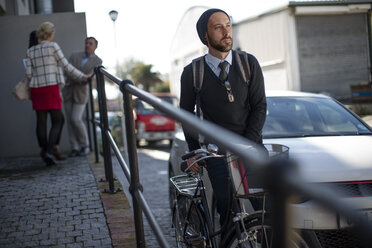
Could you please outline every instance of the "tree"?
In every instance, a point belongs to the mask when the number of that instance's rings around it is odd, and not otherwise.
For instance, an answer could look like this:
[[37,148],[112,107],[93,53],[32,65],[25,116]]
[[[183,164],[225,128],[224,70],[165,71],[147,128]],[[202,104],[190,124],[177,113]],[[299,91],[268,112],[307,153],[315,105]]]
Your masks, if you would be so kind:
[[146,91],[150,92],[156,85],[157,84],[163,82],[160,78],[160,73],[158,72],[153,72],[152,69],[153,65],[149,64],[145,64],[142,62],[137,62],[137,63],[134,69],[131,74],[133,80],[135,85],[139,86],[138,87],[142,86],[142,88]]
[[116,76],[122,79],[127,79],[132,80],[131,74],[133,71],[137,63],[139,63],[140,62],[132,58],[130,58],[122,63],[116,65]]
[[152,70],[153,64],[146,64],[140,61],[136,60],[132,58],[128,60],[121,64],[116,66],[116,74],[119,78],[124,79],[128,79],[132,80],[135,85],[149,92],[154,90],[159,84],[163,83],[162,76],[159,72],[153,72]]
[[169,80],[166,80],[162,82],[163,83],[158,84],[155,86],[153,91],[156,92],[160,92],[169,93],[170,91],[170,84]]

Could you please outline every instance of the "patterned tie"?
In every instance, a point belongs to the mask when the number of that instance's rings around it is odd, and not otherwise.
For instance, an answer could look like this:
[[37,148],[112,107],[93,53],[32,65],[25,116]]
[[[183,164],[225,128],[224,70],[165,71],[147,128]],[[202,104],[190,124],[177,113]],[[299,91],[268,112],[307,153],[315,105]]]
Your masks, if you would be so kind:
[[228,62],[226,61],[224,61],[222,62],[218,65],[221,70],[219,77],[219,79],[223,82],[225,82],[227,79],[228,75],[226,71],[226,66],[227,68]]

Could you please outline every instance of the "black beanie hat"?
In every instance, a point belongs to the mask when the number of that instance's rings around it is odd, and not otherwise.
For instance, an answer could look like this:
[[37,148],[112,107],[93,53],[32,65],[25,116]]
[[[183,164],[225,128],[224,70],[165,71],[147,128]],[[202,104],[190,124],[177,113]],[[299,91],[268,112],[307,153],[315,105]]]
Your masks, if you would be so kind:
[[209,9],[204,12],[200,17],[196,25],[198,35],[203,44],[207,46],[207,41],[205,37],[207,30],[208,23],[210,16],[216,12],[220,12],[225,13],[228,17],[230,19],[229,15],[224,11],[220,9],[212,8],[214,9]]

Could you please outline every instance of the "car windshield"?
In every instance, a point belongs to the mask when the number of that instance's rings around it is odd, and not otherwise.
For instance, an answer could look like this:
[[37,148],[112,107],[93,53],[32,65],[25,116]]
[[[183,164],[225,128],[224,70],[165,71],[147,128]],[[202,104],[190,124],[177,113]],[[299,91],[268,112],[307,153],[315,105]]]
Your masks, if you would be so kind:
[[[136,109],[137,113],[144,115],[155,114],[161,114],[161,112],[157,110],[151,105],[141,100],[137,99],[135,105],[136,103]],[[176,97],[172,96],[160,96],[159,98],[163,101],[164,101],[173,105],[176,107],[178,106],[178,100]]]
[[297,137],[318,136],[353,135],[372,134],[370,129],[334,100],[328,98],[306,97],[267,97],[267,110],[266,119],[263,130],[263,138],[270,138]]

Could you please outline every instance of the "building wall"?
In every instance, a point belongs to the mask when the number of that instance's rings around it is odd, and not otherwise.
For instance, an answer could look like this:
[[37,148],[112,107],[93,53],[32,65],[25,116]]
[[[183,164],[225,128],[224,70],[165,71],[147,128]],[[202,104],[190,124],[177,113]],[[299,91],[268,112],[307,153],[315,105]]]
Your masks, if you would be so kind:
[[[80,51],[84,49],[84,40],[86,37],[86,25],[84,13],[74,13],[63,13],[43,15],[9,16],[4,16],[0,17],[0,32],[1,36],[0,43],[0,72],[1,76],[0,81],[0,115],[2,118],[0,132],[0,157],[6,157],[30,155],[37,155],[40,151],[37,141],[35,132],[36,126],[36,118],[30,101],[24,102],[19,101],[14,98],[11,93],[15,85],[24,75],[25,71],[24,66],[22,61],[25,57],[28,46],[29,34],[31,31],[37,29],[40,24],[45,21],[50,21],[55,24],[56,30],[55,41],[59,44],[66,58],[70,56],[73,51]],[[67,141],[67,129],[64,125],[61,141],[61,150],[66,152],[69,148]]]
[[171,55],[171,61],[170,84],[171,92],[179,97],[180,97],[180,78],[184,67],[190,63],[195,58],[207,53],[207,47],[203,45],[198,37],[197,32],[195,27],[198,19],[203,12],[209,8],[202,6],[196,6],[191,8],[185,13],[180,22],[177,30],[175,34],[172,42],[170,51]]
[[54,0],[52,1],[53,5],[53,11],[54,13],[61,12],[74,12],[74,0],[64,0],[62,1],[58,0]]
[[[38,13],[40,14],[45,12],[46,9],[40,7],[52,7],[47,9],[50,12],[56,13],[63,12],[74,12],[74,0],[43,0],[37,1],[39,0],[0,0],[0,7],[4,10],[4,14],[0,12],[0,16],[3,15],[28,15]],[[39,4],[44,4],[41,6],[36,6]]]
[[237,47],[255,56],[258,60],[262,68],[265,80],[265,85],[266,89],[275,90],[287,90],[289,86],[286,64],[287,44],[288,40],[287,35],[287,17],[288,19],[287,9],[283,9],[272,13],[238,23],[234,28],[235,37],[234,42]]
[[305,15],[300,15],[296,17],[301,80],[301,90],[315,92],[327,92],[339,99],[346,99],[351,97],[350,85],[369,81],[369,55],[368,32],[368,21],[366,13],[346,14]]

